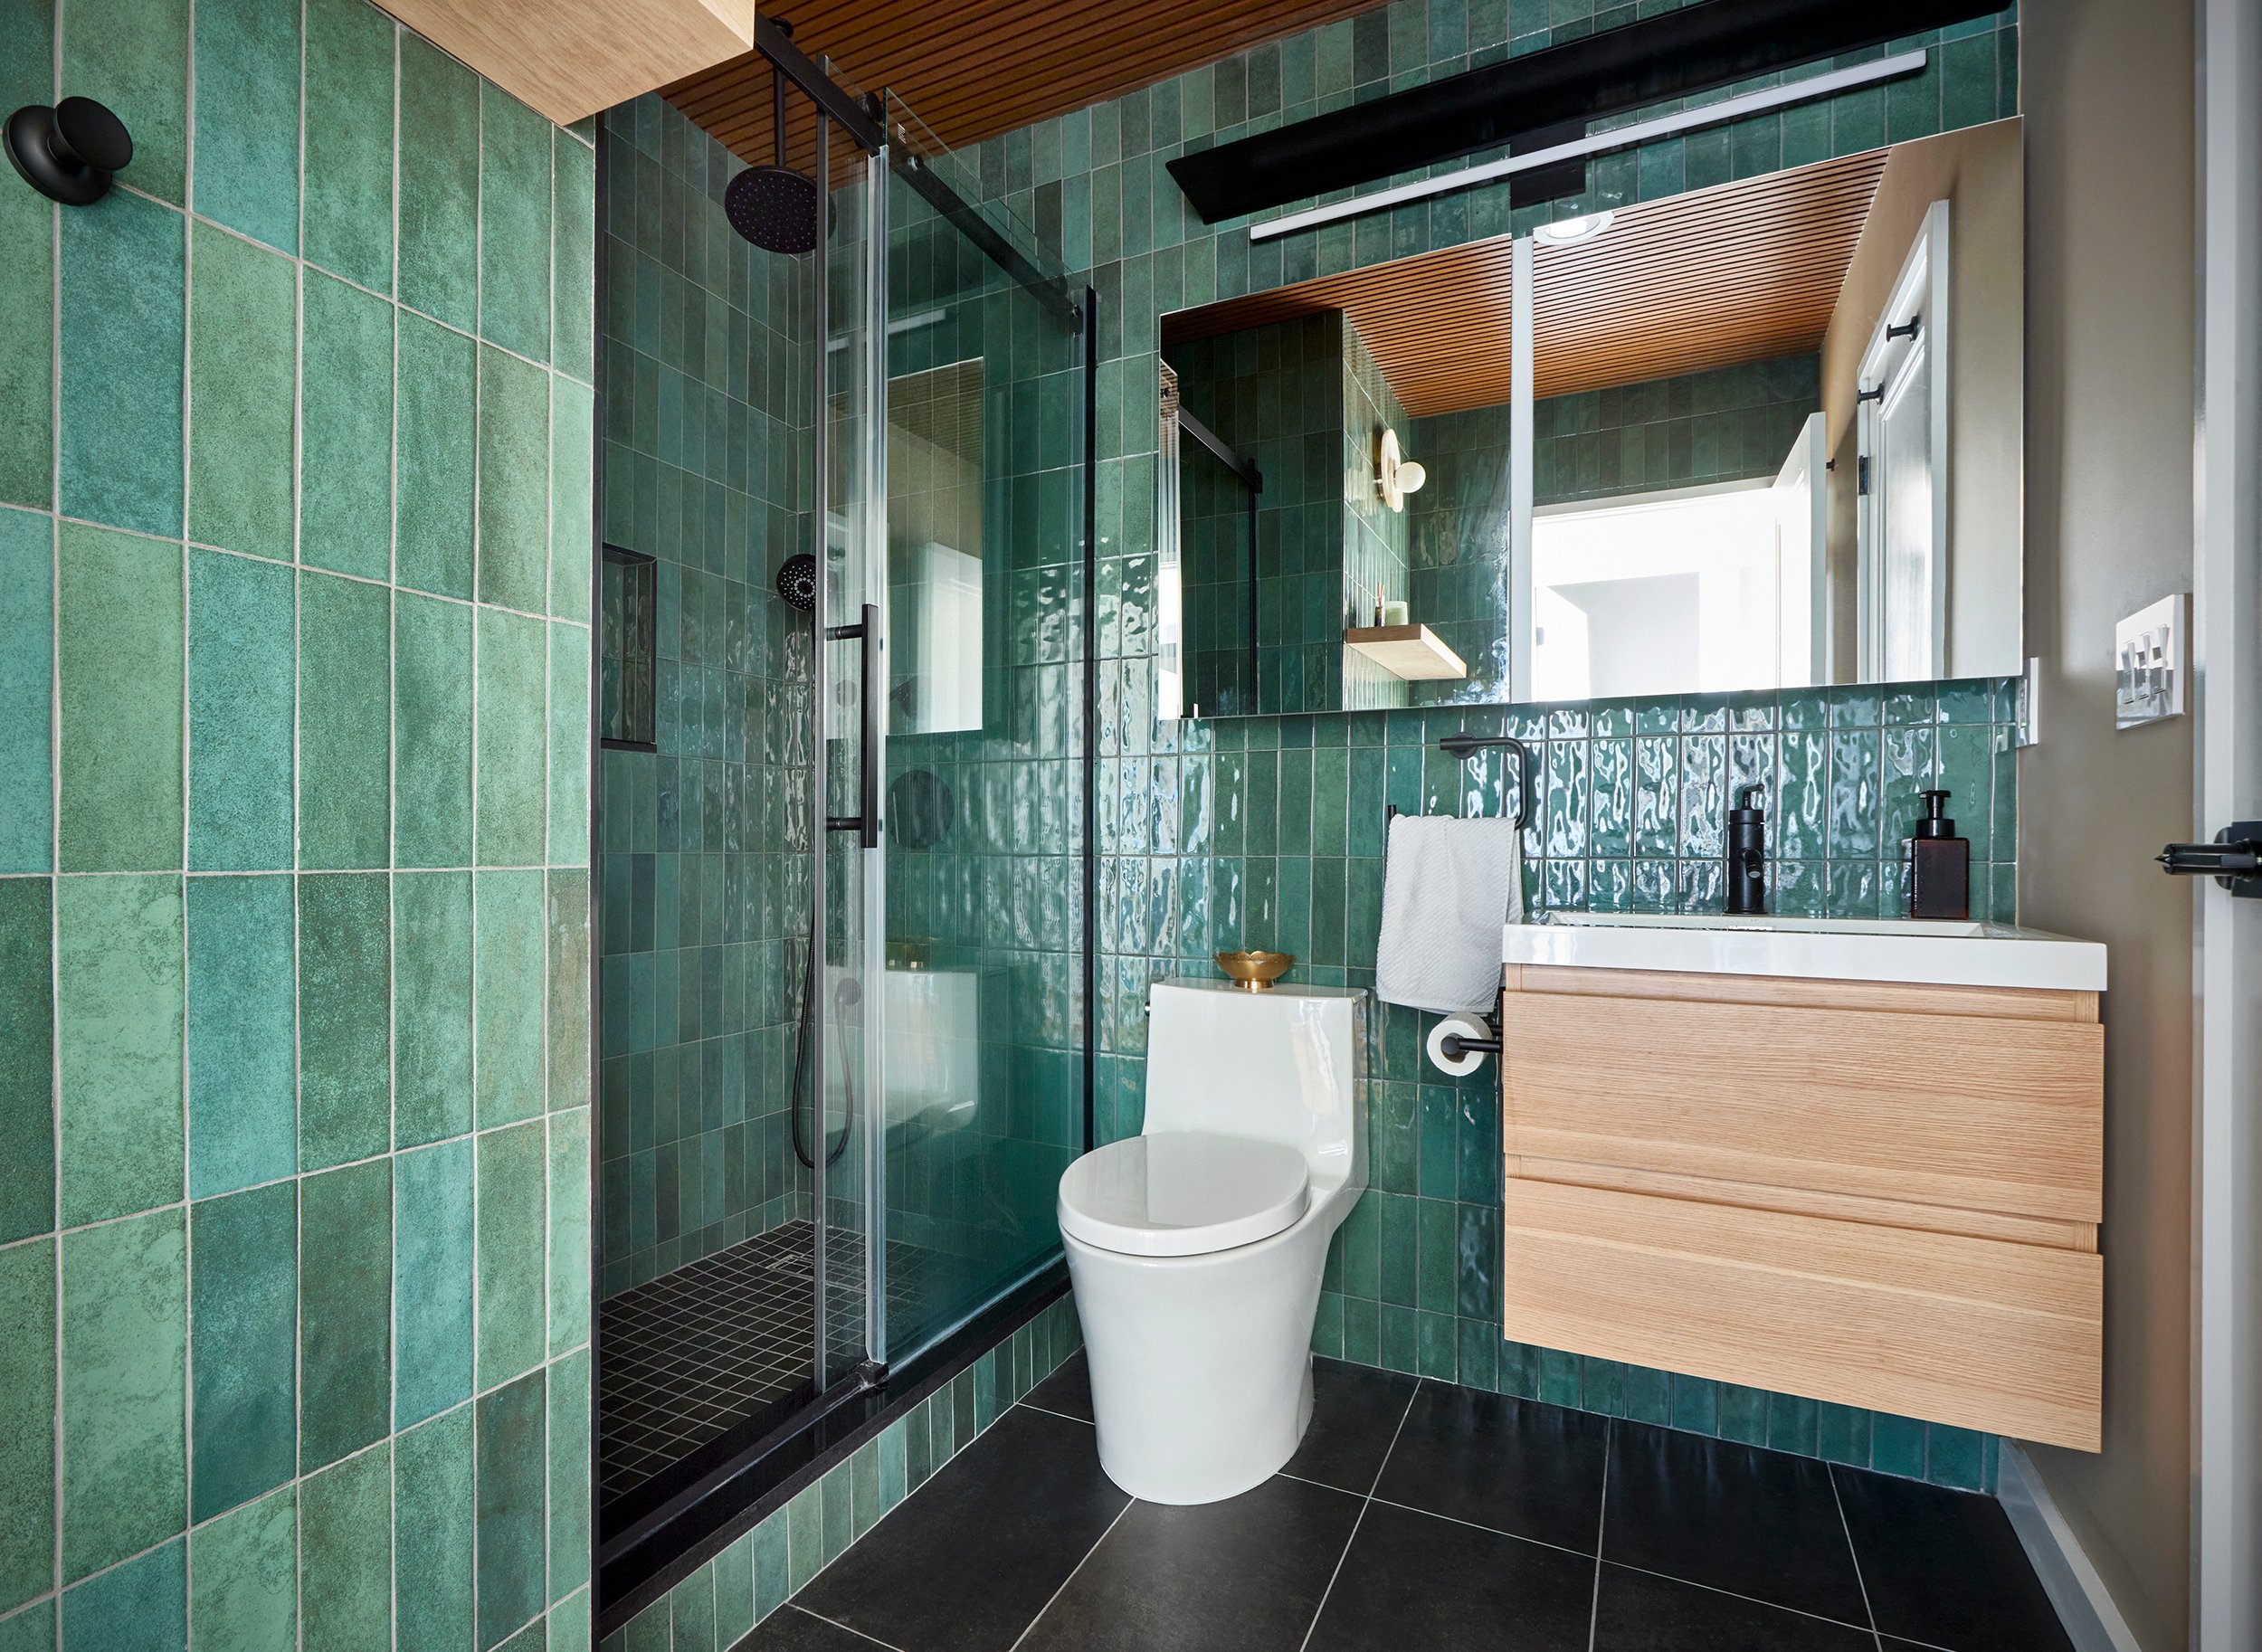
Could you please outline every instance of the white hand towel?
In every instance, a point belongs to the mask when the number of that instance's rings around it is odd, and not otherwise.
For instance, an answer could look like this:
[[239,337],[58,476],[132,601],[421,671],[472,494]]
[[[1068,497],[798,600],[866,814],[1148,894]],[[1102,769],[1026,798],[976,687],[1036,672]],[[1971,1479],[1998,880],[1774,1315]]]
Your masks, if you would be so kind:
[[1502,975],[1502,926],[1522,916],[1520,831],[1511,820],[1401,814],[1391,821],[1377,968],[1377,995],[1385,1002],[1440,1012],[1494,1010]]

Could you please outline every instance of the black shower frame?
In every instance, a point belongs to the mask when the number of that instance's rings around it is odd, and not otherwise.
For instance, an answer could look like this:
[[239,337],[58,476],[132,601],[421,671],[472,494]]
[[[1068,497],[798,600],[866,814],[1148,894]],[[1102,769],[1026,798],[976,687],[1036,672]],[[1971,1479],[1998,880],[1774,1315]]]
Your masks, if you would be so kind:
[[[598,1409],[603,1360],[595,1308],[603,1280],[602,1220],[590,1221],[591,1419],[587,1455],[594,1636],[601,1639],[626,1623],[803,1488],[1069,1292],[1065,1255],[1057,1257],[916,1358],[890,1368],[870,1363],[822,1394],[812,1385],[792,1413],[751,1438],[752,1429],[723,1437],[727,1461],[702,1452],[698,1474],[682,1476],[625,1529],[607,1534],[600,1495]],[[1048,276],[922,159],[890,149],[892,170],[1082,340],[1083,393],[1082,836],[1081,924],[1083,1146],[1095,1142],[1098,989],[1097,963],[1098,666],[1097,495],[1098,297],[1088,285],[1075,296],[1064,280]],[[593,1219],[601,1210],[604,1163],[601,1096],[603,902],[598,897],[604,802],[602,746],[593,738],[590,756],[588,1014],[590,1137],[589,1196]],[[756,19],[756,47],[869,155],[887,140],[883,104],[848,94],[767,15]],[[594,403],[602,412],[608,390],[604,333],[611,282],[604,252],[614,138],[602,117],[596,124]],[[608,494],[604,421],[593,429],[590,615],[600,625]],[[601,726],[600,673],[593,668],[589,684],[589,726]]]

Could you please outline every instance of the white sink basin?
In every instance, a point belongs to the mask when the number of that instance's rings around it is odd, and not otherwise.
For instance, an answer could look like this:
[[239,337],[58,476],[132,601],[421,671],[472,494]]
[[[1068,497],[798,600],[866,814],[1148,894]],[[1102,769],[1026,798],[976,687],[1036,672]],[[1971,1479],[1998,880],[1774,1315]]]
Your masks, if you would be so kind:
[[1934,937],[1980,938],[1991,934],[2012,937],[2021,932],[1970,921],[1803,917],[1774,915],[1567,913],[1546,914],[1535,921],[1556,925],[1687,930],[1725,930],[1840,935],[1916,935]]
[[1508,964],[1891,982],[2096,992],[2105,986],[2105,948],[2101,945],[2018,927],[1977,922],[1687,914],[1563,913],[1544,914],[1505,927],[1503,957]]

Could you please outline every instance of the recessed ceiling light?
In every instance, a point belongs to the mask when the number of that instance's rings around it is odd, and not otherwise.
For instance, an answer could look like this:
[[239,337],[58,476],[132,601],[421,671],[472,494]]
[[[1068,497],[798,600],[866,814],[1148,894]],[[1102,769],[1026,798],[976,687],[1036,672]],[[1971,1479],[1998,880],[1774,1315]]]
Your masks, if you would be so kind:
[[1592,239],[1607,229],[1612,221],[1612,214],[1608,210],[1565,218],[1539,227],[1533,232],[1536,242],[1555,246],[1568,246]]

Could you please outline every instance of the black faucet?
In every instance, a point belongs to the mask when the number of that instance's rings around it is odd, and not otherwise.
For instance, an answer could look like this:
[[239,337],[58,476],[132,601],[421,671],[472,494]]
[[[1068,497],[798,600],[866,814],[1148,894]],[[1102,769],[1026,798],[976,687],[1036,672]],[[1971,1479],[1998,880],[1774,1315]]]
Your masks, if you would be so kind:
[[1764,788],[1760,782],[1736,787],[1734,804],[1725,816],[1725,911],[1729,914],[1760,914],[1765,912],[1765,812],[1752,804],[1752,796]]

